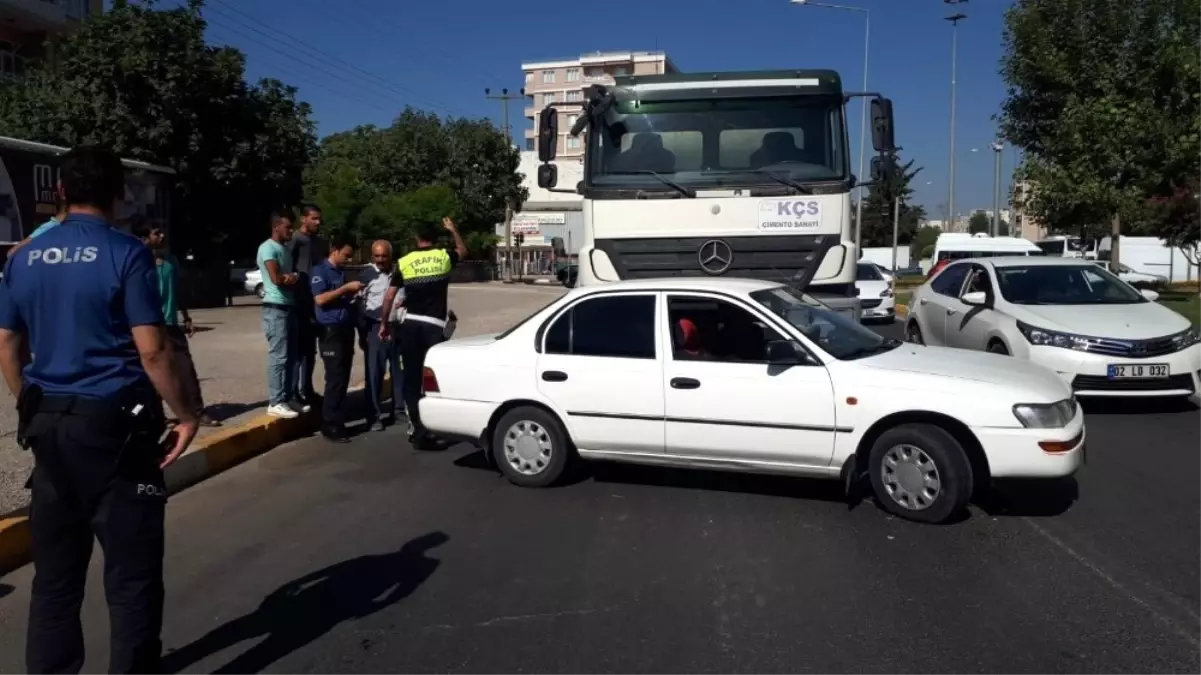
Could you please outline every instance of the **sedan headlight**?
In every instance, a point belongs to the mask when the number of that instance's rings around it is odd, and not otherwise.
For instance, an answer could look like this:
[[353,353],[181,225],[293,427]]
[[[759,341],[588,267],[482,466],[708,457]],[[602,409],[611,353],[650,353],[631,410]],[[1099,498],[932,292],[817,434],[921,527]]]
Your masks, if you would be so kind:
[[1185,348],[1201,342],[1201,330],[1198,326],[1193,326],[1188,329],[1170,337],[1177,351]]
[[1018,321],[1017,328],[1031,345],[1038,346],[1049,346],[1086,351],[1091,344],[1093,340],[1082,336],[1040,328]]
[[1059,429],[1067,426],[1075,416],[1076,410],[1076,402],[1073,396],[1051,404],[1018,404],[1013,407],[1013,413],[1025,428],[1051,429]]

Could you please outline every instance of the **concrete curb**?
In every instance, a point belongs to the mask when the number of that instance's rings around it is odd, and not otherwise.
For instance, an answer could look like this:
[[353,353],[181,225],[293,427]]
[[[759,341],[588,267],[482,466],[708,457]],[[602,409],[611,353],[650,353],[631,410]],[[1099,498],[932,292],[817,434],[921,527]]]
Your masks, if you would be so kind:
[[[238,427],[231,427],[195,441],[188,452],[165,470],[165,480],[169,495],[173,495],[285,443],[311,435],[319,428],[319,414],[315,410],[293,419],[276,418],[263,414]],[[0,574],[6,574],[29,562],[32,544],[28,516],[28,506],[6,514],[0,514]],[[384,391],[390,391],[389,378],[385,378]],[[362,389],[361,385],[351,391]]]

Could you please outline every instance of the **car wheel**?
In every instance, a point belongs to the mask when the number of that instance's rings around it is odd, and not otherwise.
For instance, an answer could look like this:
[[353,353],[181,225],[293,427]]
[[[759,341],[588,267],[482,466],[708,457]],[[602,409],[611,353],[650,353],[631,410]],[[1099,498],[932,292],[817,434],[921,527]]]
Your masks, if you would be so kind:
[[921,345],[924,344],[924,339],[919,325],[915,319],[906,324],[906,339],[908,342]]
[[988,345],[987,352],[1003,355],[1010,355],[1006,345],[998,340],[995,340]]
[[492,445],[495,461],[510,482],[525,487],[545,487],[551,485],[561,477],[568,465],[571,455],[568,439],[561,423],[555,416],[540,408],[528,406],[512,409],[500,419],[493,434]]
[[941,523],[958,514],[966,507],[972,495],[974,482],[972,469],[965,451],[952,435],[940,427],[928,424],[906,424],[888,430],[878,438],[871,449],[869,461],[870,480],[878,503],[887,511],[902,518],[925,523]]
[[258,284],[255,289],[255,293],[259,299],[263,299],[265,296],[265,290],[263,284]]

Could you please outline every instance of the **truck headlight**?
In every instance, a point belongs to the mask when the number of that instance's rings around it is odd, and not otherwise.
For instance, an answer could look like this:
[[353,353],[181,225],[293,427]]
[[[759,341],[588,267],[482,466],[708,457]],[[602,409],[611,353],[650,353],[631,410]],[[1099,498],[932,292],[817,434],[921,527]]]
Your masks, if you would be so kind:
[[1076,402],[1073,396],[1051,404],[1018,404],[1013,406],[1013,413],[1025,428],[1052,429],[1057,429],[1066,427],[1074,417],[1076,412]]

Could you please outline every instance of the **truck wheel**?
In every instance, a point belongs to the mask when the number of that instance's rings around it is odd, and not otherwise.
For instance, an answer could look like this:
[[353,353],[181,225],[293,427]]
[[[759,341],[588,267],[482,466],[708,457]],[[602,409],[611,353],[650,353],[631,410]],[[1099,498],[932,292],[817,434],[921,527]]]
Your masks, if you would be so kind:
[[958,514],[966,507],[973,493],[974,478],[967,455],[957,440],[943,428],[930,424],[905,424],[885,431],[874,443],[869,456],[870,480],[878,503],[887,511],[902,518],[923,523],[942,523]]
[[572,450],[566,433],[557,417],[542,408],[531,406],[522,406],[509,411],[498,422],[493,433],[492,446],[495,462],[510,482],[523,487],[547,487],[556,482],[563,474],[572,458]]

